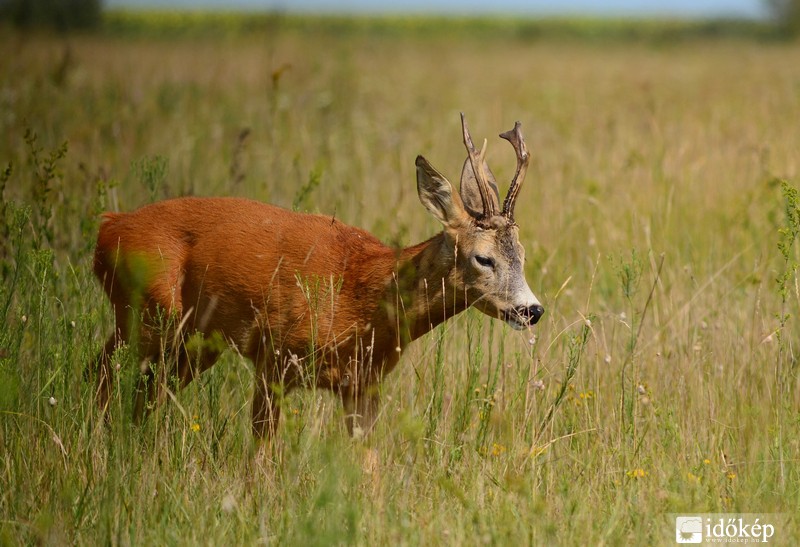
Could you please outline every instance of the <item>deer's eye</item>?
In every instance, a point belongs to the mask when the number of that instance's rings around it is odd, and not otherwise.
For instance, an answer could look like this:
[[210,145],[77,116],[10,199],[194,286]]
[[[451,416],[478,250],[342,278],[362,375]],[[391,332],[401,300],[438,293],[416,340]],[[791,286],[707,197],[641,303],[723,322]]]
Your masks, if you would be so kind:
[[495,268],[495,262],[492,258],[479,255],[475,255],[474,258],[478,265],[482,267],[487,268],[494,270]]

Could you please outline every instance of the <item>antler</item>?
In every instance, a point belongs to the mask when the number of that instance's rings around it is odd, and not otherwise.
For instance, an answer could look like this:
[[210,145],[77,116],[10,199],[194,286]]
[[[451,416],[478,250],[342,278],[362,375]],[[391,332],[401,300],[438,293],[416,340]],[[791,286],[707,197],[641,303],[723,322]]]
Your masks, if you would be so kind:
[[513,129],[505,132],[499,135],[503,139],[507,140],[511,143],[515,150],[517,158],[517,167],[507,195],[504,201],[502,213],[508,220],[513,222],[513,217],[514,209],[518,194],[524,180],[530,157],[520,129],[521,123],[517,120]]
[[479,154],[476,150],[466,123],[465,115],[461,112],[461,117],[464,142],[477,184],[483,206],[483,218],[490,218],[496,214],[494,203],[490,196],[491,190],[484,169],[485,162],[486,140]]

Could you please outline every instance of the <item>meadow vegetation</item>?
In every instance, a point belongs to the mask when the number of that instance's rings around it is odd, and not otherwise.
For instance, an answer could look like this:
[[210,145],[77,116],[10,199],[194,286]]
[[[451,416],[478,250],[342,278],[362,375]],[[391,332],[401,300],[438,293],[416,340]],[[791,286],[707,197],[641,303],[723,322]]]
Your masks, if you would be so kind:
[[[182,35],[110,32],[65,36],[4,31],[0,37],[0,259],[0,543],[213,544],[674,544],[674,513],[761,513],[780,523],[773,542],[788,545],[800,542],[800,389],[796,354],[800,337],[797,234],[800,229],[800,48],[797,44],[732,37],[677,41],[589,41],[470,31],[315,32],[280,20],[257,31]],[[253,365],[232,352],[138,428],[129,421],[138,366],[131,351],[118,351],[111,425],[104,425],[83,372],[112,329],[112,313],[90,269],[100,211],[132,209],[157,199],[181,195],[238,195],[334,216],[398,245],[420,242],[440,229],[417,200],[413,159],[421,152],[455,182],[464,158],[458,111],[467,113],[473,136],[489,138],[488,160],[500,182],[513,176],[514,151],[496,136],[520,119],[533,160],[516,209],[529,283],[548,311],[533,331],[521,333],[469,310],[412,344],[383,387],[384,403],[376,429],[365,442],[348,439],[337,400],[323,391],[294,392],[282,402],[283,418],[272,453],[261,458],[249,431]],[[369,449],[379,456],[364,466]]]

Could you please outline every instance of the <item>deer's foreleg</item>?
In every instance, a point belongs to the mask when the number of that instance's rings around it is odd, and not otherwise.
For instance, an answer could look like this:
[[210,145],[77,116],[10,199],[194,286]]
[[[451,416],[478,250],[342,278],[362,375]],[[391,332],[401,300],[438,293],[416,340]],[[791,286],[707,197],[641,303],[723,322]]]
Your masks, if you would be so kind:
[[378,386],[371,386],[360,390],[342,391],[341,395],[345,416],[345,421],[348,432],[351,436],[358,438],[365,436],[371,431],[378,417],[380,404],[380,395],[378,390]]

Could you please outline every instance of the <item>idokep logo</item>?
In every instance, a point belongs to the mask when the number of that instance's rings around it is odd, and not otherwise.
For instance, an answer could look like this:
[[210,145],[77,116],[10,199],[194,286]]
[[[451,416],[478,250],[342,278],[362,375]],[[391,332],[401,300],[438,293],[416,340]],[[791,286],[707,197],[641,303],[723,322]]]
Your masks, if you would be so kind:
[[675,517],[675,539],[677,544],[739,543],[753,543],[768,544],[776,533],[776,523],[779,527],[785,525],[785,519],[782,514],[696,514],[692,515],[670,515]]
[[675,532],[676,530],[676,543],[689,543],[698,544],[703,542],[703,518],[700,516],[678,516],[676,519]]

